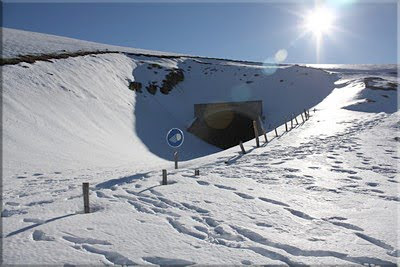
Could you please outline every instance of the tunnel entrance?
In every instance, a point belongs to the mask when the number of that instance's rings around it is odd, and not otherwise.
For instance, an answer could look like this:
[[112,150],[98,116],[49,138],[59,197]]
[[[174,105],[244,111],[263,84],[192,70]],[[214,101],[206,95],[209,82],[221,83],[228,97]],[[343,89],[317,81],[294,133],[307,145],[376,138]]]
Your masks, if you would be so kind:
[[247,101],[245,102],[231,102],[221,103],[195,104],[194,108],[195,118],[188,130],[190,132],[207,142],[215,146],[225,149],[238,145],[240,141],[244,142],[254,138],[253,120],[258,121],[262,114],[262,101]]

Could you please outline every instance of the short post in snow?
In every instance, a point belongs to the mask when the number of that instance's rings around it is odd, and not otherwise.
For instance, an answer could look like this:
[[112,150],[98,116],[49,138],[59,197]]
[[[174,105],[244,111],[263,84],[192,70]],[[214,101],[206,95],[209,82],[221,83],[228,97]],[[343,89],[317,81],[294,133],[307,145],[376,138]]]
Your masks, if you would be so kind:
[[254,132],[256,141],[256,145],[257,147],[261,146],[259,144],[259,136],[258,131],[257,124],[255,120],[253,120],[253,124]]
[[275,128],[275,133],[276,137],[278,137],[277,128]]
[[199,176],[200,174],[199,173],[199,169],[195,169],[195,176]]
[[300,113],[303,123],[304,123],[304,118],[302,113]]
[[286,121],[286,117],[285,120],[285,127],[287,133],[288,131],[287,122]]
[[178,151],[176,151],[175,150],[174,155],[175,169],[178,169]]
[[297,126],[299,124],[297,118],[298,117],[293,114],[294,118],[295,118],[296,124]]
[[240,140],[239,145],[243,154],[246,154],[246,152],[243,145],[242,140],[241,142]]
[[167,171],[168,170],[164,169],[162,171],[162,185],[167,185]]
[[85,182],[82,185],[83,192],[84,208],[84,213],[90,213],[89,198],[89,183]]
[[305,109],[304,110],[305,119],[308,120],[307,115],[307,113]]
[[293,129],[293,118],[291,114],[291,129]]
[[314,113],[316,112],[316,108],[313,109]]

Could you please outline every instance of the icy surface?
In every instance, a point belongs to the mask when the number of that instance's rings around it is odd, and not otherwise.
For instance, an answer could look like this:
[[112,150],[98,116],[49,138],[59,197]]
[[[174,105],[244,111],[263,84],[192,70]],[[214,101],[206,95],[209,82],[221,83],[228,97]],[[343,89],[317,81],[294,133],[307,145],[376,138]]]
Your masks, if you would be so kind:
[[[204,59],[139,57],[115,53],[56,60],[49,62],[3,66],[3,205],[2,214],[3,259],[5,264],[57,264],[126,265],[139,264],[176,265],[209,264],[245,265],[254,264],[294,264],[345,265],[358,264],[395,265],[399,258],[398,234],[399,180],[398,176],[399,114],[397,107],[397,66],[351,67],[346,71],[346,66],[325,67],[329,73],[315,67],[287,66],[265,72],[262,65]],[[193,119],[193,104],[208,101],[232,101],[233,96],[241,100],[262,99],[264,104],[264,127],[271,126],[267,135],[270,142],[256,149],[254,139],[244,144],[247,154],[243,156],[237,146],[222,152],[185,132],[185,144],[180,151],[185,160],[176,171],[171,160],[172,152],[165,143],[166,130],[177,126],[183,128]],[[179,67],[185,71],[185,80],[168,95],[132,92],[128,88],[129,81],[161,82],[166,70]],[[25,33],[8,36],[10,45],[37,38],[29,50],[41,52],[56,51],[65,43],[54,36],[54,46],[49,44],[53,37]],[[300,112],[302,108],[310,108],[310,119],[304,123],[299,115],[290,132],[285,132],[284,120],[287,115]],[[82,182],[90,182],[90,214],[83,214]],[[160,186],[162,167],[168,170],[168,185]],[[74,49],[84,48],[86,43],[74,40]],[[271,129],[278,125],[278,138]],[[200,170],[200,176],[193,175],[195,168]],[[163,68],[147,68],[156,63]]]

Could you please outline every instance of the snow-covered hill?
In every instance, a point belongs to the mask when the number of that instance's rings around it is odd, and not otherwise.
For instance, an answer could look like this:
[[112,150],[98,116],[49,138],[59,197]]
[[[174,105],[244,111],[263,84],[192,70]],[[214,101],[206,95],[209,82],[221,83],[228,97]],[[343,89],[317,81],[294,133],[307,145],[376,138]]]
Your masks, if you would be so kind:
[[75,39],[47,34],[31,32],[7,28],[1,28],[2,34],[2,40],[3,44],[2,49],[2,58],[14,58],[23,55],[34,55],[56,53],[84,51],[121,51],[129,53],[147,54],[154,55],[178,55],[180,54],[166,52],[152,51],[143,49],[131,48],[109,45]]
[[[3,66],[3,261],[9,264],[198,264],[395,264],[398,258],[398,177],[397,173],[399,116],[397,106],[397,65],[371,66],[326,66],[270,65],[184,56],[169,58],[157,56],[169,53],[145,51],[150,56],[126,54],[101,54]],[[186,130],[193,120],[193,105],[197,103],[263,100],[264,125],[268,130],[269,143],[257,149],[253,139],[244,144],[249,154],[241,155],[237,147],[222,151],[185,131],[185,144],[180,149],[180,169],[174,170],[171,161],[173,151],[165,143],[166,132],[174,126]],[[3,57],[55,53],[66,51],[114,50],[132,53],[137,49],[116,48],[64,38],[3,28]],[[185,78],[166,95],[160,91],[166,75],[178,69],[183,72]],[[81,182],[90,182],[92,214],[82,214]],[[310,108],[311,118],[303,124],[300,117],[287,134],[283,125],[288,116]],[[160,186],[161,168],[168,168],[170,185]],[[141,92],[129,90],[129,86],[133,81],[142,83]],[[272,129],[277,126],[280,137],[276,138]],[[200,176],[193,176],[195,168],[200,169]],[[155,94],[145,87],[156,86]]]

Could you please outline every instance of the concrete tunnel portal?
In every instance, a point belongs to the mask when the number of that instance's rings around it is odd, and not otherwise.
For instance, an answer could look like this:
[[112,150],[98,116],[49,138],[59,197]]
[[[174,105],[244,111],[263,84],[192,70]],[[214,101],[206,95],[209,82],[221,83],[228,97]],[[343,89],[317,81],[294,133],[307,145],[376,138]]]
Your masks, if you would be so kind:
[[259,132],[261,133],[260,125],[259,121],[262,116],[262,103],[261,99],[256,101],[234,102],[213,103],[195,104],[194,107],[194,120],[187,130],[208,143],[223,149],[226,149],[238,145],[240,141],[244,142],[255,138],[253,124],[254,119],[257,123]]

